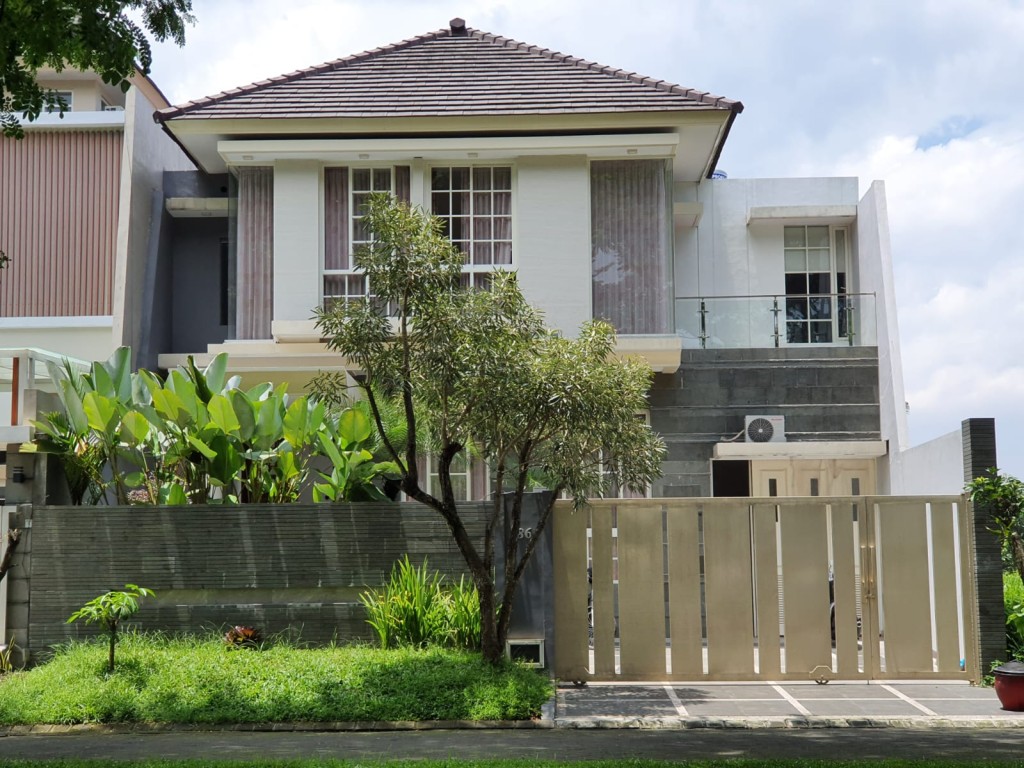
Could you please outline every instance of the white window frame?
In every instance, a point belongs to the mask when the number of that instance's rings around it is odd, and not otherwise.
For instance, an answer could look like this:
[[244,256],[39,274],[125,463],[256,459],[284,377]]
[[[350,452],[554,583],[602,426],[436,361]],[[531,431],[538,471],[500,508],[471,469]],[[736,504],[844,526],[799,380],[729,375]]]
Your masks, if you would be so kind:
[[[829,341],[812,341],[811,336],[811,323],[824,321],[807,317],[792,321],[788,316],[788,299],[802,294],[784,292],[782,312],[782,338],[787,346],[833,346],[848,343],[849,329],[844,326],[841,316],[845,304],[838,296],[850,293],[850,232],[848,226],[821,224],[809,222],[804,224],[783,225],[783,283],[789,274],[801,274],[800,270],[791,270],[786,263],[786,253],[804,251],[804,275],[824,273],[821,269],[810,270],[808,262],[810,252],[822,248],[813,248],[807,244],[807,229],[814,227],[828,227],[829,277],[830,289],[829,293],[831,337]],[[804,246],[786,246],[785,230],[798,227],[805,231]],[[807,328],[807,341],[789,341],[789,322],[800,322]],[[843,291],[839,291],[838,276],[844,273],[846,282]],[[838,239],[843,241],[844,254],[839,254]],[[825,295],[807,293],[809,297]],[[841,329],[846,331],[840,336]]]

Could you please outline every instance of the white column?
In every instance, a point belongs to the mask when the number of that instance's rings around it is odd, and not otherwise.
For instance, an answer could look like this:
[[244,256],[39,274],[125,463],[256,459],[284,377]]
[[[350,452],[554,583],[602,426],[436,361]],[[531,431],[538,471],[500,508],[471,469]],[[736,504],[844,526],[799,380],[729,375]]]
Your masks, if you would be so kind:
[[308,323],[315,307],[319,305],[321,296],[322,230],[322,215],[321,188],[322,164],[316,161],[276,161],[274,175],[274,306],[272,327],[276,338],[281,328],[295,327],[291,323]]

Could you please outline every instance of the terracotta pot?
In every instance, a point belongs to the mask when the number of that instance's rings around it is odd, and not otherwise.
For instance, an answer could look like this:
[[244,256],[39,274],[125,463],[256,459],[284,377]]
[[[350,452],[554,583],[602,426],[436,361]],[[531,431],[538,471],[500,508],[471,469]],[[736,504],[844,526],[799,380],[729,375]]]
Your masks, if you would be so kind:
[[1010,711],[1024,711],[1024,664],[1014,661],[1002,665],[993,670],[995,680],[994,687],[1003,709]]

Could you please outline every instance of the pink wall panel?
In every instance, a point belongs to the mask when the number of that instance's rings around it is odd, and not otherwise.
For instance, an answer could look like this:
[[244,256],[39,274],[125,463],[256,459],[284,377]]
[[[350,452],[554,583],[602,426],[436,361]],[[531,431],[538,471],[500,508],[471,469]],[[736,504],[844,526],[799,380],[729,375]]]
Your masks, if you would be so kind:
[[28,133],[22,141],[0,138],[0,246],[12,259],[8,269],[0,274],[0,317],[111,315],[122,144],[122,132],[53,131]]

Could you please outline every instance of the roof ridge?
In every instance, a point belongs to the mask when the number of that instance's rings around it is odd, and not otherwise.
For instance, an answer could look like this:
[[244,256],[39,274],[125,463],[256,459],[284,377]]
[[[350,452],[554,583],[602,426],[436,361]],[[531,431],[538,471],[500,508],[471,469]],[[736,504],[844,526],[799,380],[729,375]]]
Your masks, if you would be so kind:
[[560,62],[573,65],[580,68],[605,74],[700,101],[713,107],[723,107],[739,111],[743,109],[741,102],[651,77],[590,61],[585,59],[502,36],[467,27],[467,34],[484,40],[538,55]]
[[397,51],[420,43],[451,36],[450,28],[443,28],[436,31],[419,35],[390,44],[294,71],[190,101],[157,111],[153,116],[160,122],[180,115],[196,107],[214,104],[227,98],[254,92],[264,88],[298,79],[313,74],[331,71],[359,62],[369,60],[378,56]]

